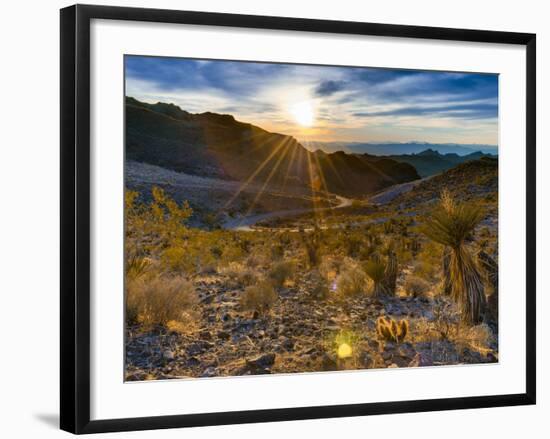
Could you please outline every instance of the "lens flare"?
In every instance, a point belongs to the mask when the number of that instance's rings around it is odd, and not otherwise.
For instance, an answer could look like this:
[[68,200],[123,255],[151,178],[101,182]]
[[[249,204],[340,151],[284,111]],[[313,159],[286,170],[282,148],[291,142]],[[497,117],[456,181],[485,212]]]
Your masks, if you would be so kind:
[[337,354],[340,359],[351,357],[353,352],[351,346],[347,343],[342,343],[338,348]]

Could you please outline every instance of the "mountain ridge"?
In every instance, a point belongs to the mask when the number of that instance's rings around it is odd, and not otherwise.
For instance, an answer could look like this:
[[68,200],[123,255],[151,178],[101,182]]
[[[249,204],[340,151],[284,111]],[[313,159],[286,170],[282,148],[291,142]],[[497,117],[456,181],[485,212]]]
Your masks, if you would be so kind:
[[337,194],[358,196],[365,195],[397,183],[401,183],[421,178],[412,165],[387,158],[364,156],[342,152],[326,153],[322,151],[311,152],[298,142],[294,137],[278,133],[271,133],[260,127],[236,120],[232,115],[208,112],[196,114],[190,113],[173,104],[162,103],[148,104],[127,96],[126,101],[126,159],[147,163],[190,174],[239,181],[247,184],[253,181],[285,188],[296,185]]

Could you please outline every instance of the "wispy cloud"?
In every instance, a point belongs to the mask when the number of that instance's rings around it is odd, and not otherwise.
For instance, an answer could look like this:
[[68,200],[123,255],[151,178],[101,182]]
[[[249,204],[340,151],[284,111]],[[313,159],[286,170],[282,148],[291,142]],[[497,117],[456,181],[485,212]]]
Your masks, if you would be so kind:
[[[491,74],[437,72],[348,67],[335,67],[303,65],[128,56],[126,60],[126,94],[148,102],[173,102],[189,112],[211,111],[232,114],[238,119],[258,125],[269,130],[290,134],[304,140],[378,141],[387,140],[404,141],[417,139],[435,142],[472,142],[496,144],[498,136],[498,75]],[[289,110],[298,102],[308,102],[315,112],[314,125],[310,127],[299,126]]]

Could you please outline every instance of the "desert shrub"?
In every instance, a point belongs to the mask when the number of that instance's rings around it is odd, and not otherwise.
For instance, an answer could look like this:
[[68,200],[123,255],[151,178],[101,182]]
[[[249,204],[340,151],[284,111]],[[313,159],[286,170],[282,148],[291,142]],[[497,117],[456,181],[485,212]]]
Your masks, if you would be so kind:
[[126,272],[126,280],[133,280],[145,275],[152,264],[150,258],[134,255],[130,255],[132,256],[127,256],[125,268]]
[[274,264],[268,274],[268,278],[271,282],[274,287],[280,287],[284,285],[285,281],[292,279],[295,273],[296,269],[296,265],[294,261],[281,261]]
[[323,257],[323,258],[318,268],[317,272],[327,280],[330,281],[334,280],[341,269],[342,264],[342,260],[337,258],[329,257]]
[[278,299],[278,295],[269,281],[264,280],[257,284],[247,287],[241,297],[241,307],[246,310],[251,310],[256,311],[261,315],[265,315],[277,300]]
[[461,327],[456,336],[454,341],[459,349],[463,349],[467,348],[476,350],[477,351],[482,351],[488,348],[490,344],[494,343],[496,338],[488,325],[484,323],[473,326]]
[[397,342],[398,343],[403,341],[407,335],[409,331],[409,324],[407,320],[403,319],[398,322],[390,317],[381,316],[377,320],[377,333],[379,337],[387,341]]
[[482,320],[486,306],[485,290],[480,269],[470,250],[466,244],[466,240],[471,237],[474,230],[484,216],[480,207],[473,203],[456,203],[449,191],[443,191],[439,206],[426,217],[424,226],[422,230],[429,238],[438,243],[447,246],[450,250],[447,275],[452,297],[456,300],[460,307],[463,321],[472,324],[477,324]]
[[321,235],[321,231],[316,227],[312,232],[307,232],[301,229],[300,233],[301,241],[305,251],[308,263],[310,267],[316,267],[320,263],[321,257],[321,243],[322,239]]
[[134,191],[125,191],[125,231],[127,243],[138,242],[144,252],[150,253],[171,244],[173,240],[181,239],[187,234],[188,230],[185,224],[193,212],[186,201],[180,205],[166,195],[163,189],[155,186],[151,192],[152,201],[148,204],[139,201],[139,194]]
[[276,261],[280,260],[283,258],[284,254],[284,249],[283,245],[276,243],[271,248],[271,258]]
[[347,262],[343,267],[337,279],[337,293],[343,297],[356,296],[368,292],[370,286],[368,278],[364,271],[356,264]]
[[171,246],[164,250],[161,256],[161,262],[164,267],[173,272],[186,271],[190,268],[191,263],[186,256],[188,256],[185,251],[183,247],[177,246]]
[[128,282],[126,286],[126,315],[128,323],[141,323],[145,325],[159,325],[166,326],[169,321],[179,321],[189,316],[198,298],[192,283],[180,276],[161,276],[150,279],[138,279]]
[[257,279],[256,273],[253,270],[241,263],[232,262],[225,266],[219,269],[218,270],[220,274],[224,274],[237,283],[242,286],[248,286],[254,283]]
[[316,300],[324,300],[329,296],[330,292],[329,285],[326,279],[319,271],[316,270],[310,273],[310,278],[311,286],[309,292],[310,297]]
[[415,297],[424,297],[429,292],[430,288],[430,284],[422,278],[414,275],[408,275],[405,281],[404,289],[410,296]]

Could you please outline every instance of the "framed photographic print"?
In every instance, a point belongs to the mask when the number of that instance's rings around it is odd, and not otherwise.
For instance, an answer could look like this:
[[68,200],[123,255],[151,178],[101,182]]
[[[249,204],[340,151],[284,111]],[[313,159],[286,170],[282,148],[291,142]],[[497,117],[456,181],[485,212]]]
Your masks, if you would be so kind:
[[61,428],[74,433],[84,433],[535,404],[535,38],[533,34],[210,13],[77,5],[61,10]]

